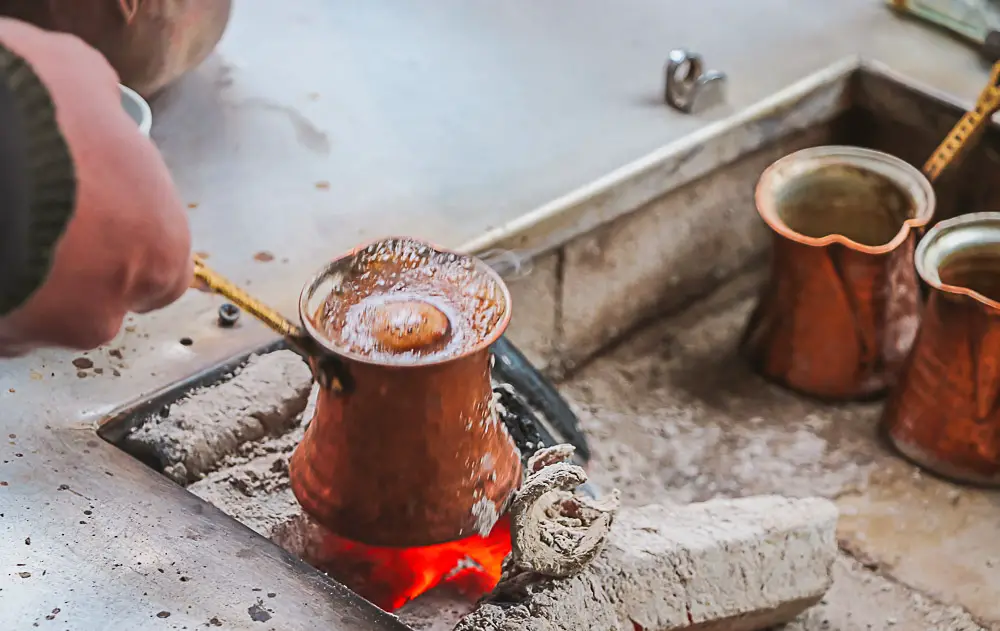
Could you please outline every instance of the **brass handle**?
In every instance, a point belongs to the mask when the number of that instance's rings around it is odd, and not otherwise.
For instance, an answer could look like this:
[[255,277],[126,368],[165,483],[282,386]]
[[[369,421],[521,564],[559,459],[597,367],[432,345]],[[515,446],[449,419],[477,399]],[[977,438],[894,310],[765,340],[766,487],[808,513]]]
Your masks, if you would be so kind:
[[237,286],[231,281],[209,268],[200,257],[194,256],[194,270],[195,278],[199,280],[211,290],[223,296],[282,336],[296,338],[307,337],[302,328],[286,318],[274,309],[266,305]]
[[973,110],[967,112],[952,129],[925,164],[923,170],[930,181],[934,182],[949,165],[955,161],[957,157],[971,145],[971,140],[977,136],[1000,107],[1000,61],[993,66],[989,83],[982,91]]
[[209,268],[200,257],[194,256],[194,276],[210,290],[221,295],[286,339],[290,347],[308,362],[316,379],[322,387],[338,392],[343,392],[350,383],[350,376],[342,362],[319,347],[313,339],[304,329],[240,288],[231,281]]

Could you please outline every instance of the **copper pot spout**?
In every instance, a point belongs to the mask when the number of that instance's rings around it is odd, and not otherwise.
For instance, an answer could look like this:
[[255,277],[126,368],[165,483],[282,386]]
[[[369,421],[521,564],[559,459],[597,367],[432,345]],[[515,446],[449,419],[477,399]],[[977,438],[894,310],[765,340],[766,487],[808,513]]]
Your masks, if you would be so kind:
[[912,344],[919,322],[920,292],[912,260],[918,230],[932,219],[936,198],[929,182],[918,170],[899,159],[880,152],[852,147],[829,146],[806,149],[779,159],[764,172],[758,183],[755,196],[758,212],[774,232],[771,274],[742,339],[743,350],[757,370],[769,379],[808,395],[834,400],[865,398],[880,394],[893,383]]
[[[305,329],[324,351],[338,359],[342,387],[321,389],[315,415],[290,461],[291,488],[307,513],[340,536],[370,545],[406,547],[425,546],[489,532],[522,478],[518,450],[494,411],[489,346],[501,336],[510,319],[510,296],[500,276],[476,258],[437,249],[408,239],[387,239],[360,249],[328,265],[304,288],[299,309]],[[464,320],[456,301],[467,301],[473,307],[472,320]],[[445,277],[412,292],[408,283],[430,282],[437,275]]]
[[916,248],[916,269],[931,291],[913,351],[884,411],[883,422],[894,445],[911,460],[946,477],[977,484],[1000,485],[1000,213],[992,212],[964,215],[937,223]]

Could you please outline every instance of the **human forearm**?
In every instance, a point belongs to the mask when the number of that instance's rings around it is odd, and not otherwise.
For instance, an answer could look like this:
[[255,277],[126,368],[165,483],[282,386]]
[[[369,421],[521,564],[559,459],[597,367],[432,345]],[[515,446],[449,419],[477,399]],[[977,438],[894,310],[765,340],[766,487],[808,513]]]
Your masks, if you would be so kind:
[[54,109],[49,93],[27,62],[0,42],[0,317],[23,304],[43,283],[51,268],[54,249],[70,218],[74,204],[75,182],[69,152],[56,124]]
[[[28,211],[13,205],[0,221],[0,227],[13,236],[0,238],[0,246],[14,242],[2,260],[17,271],[12,289],[0,281],[0,299],[9,296],[8,305],[0,305],[0,356],[18,355],[42,346],[93,348],[113,339],[127,313],[155,310],[177,299],[191,282],[190,236],[184,208],[161,156],[149,139],[143,136],[122,107],[117,75],[100,53],[73,36],[45,31],[15,20],[0,17],[0,43],[30,64],[30,76],[22,68],[8,84],[14,87],[15,109],[20,109],[29,142],[26,159],[13,142],[7,160],[25,165],[30,170],[23,179],[14,171],[10,182],[28,182]],[[21,93],[33,80],[39,89]],[[9,183],[12,198],[18,189]]]

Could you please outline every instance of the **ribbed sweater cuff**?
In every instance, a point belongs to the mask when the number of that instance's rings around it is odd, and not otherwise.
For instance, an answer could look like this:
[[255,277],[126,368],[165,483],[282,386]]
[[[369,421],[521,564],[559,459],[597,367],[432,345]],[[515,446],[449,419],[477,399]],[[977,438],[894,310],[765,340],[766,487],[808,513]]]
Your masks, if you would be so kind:
[[70,151],[57,123],[55,105],[48,91],[28,62],[0,43],[0,123],[4,128],[0,136],[0,168],[5,172],[0,177],[0,266],[0,316],[7,314],[25,303],[44,282],[50,271],[56,246],[73,214],[76,196],[76,179]]

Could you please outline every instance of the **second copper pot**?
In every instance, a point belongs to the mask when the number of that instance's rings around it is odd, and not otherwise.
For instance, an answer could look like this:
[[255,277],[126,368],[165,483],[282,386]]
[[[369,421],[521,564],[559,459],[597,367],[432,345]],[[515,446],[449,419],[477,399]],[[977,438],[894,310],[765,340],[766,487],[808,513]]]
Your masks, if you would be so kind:
[[[510,296],[500,277],[482,261],[405,239],[386,239],[328,264],[303,291],[299,311],[308,333],[338,362],[343,392],[330,387],[320,392],[315,415],[290,462],[291,485],[297,498],[307,512],[338,535],[369,545],[407,547],[424,546],[489,532],[522,479],[519,453],[495,411],[490,377],[491,361],[489,347],[503,332],[510,318]],[[399,353],[367,353],[330,338],[323,321],[330,318],[328,296],[355,290],[372,291],[377,283],[397,283],[400,271],[411,273],[440,255],[460,264],[473,276],[484,293],[476,298],[484,328],[475,343],[452,355],[419,357],[421,348],[440,343],[454,333],[445,313],[418,300],[391,304],[389,311],[380,311],[381,303],[359,316],[375,329],[377,339],[393,346]]]
[[932,290],[915,345],[900,381],[887,402],[882,421],[893,443],[906,457],[931,470],[959,481],[1000,486],[1000,212],[967,214],[938,223],[922,240],[916,251],[916,269]]
[[931,184],[916,168],[888,154],[855,147],[829,146],[802,150],[778,160],[761,175],[755,196],[758,212],[773,232],[773,256],[770,276],[742,339],[743,351],[762,375],[799,392],[825,399],[864,398],[883,393],[894,381],[910,349],[919,324],[920,289],[912,261],[918,230],[931,220],[936,202]]

